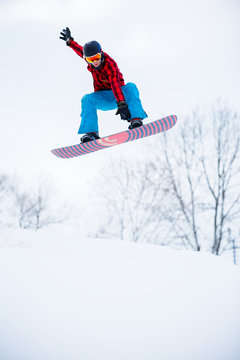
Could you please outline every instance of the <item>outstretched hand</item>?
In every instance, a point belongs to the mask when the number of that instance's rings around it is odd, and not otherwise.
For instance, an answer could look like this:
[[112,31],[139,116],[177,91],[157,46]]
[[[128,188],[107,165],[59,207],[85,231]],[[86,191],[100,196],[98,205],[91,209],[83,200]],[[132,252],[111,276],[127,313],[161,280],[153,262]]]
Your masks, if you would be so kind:
[[70,41],[74,40],[72,36],[71,37],[71,32],[69,28],[67,26],[65,30],[64,28],[60,34],[61,35],[60,38],[61,39],[67,42],[66,43],[68,46],[70,43]]

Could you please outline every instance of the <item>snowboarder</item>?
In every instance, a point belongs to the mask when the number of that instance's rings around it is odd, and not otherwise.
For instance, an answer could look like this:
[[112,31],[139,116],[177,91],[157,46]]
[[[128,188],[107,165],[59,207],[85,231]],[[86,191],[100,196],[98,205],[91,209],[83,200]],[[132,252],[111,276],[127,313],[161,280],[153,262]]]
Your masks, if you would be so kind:
[[81,143],[99,139],[97,110],[110,110],[117,109],[116,115],[120,115],[121,119],[130,122],[129,129],[133,129],[143,125],[142,120],[148,116],[143,109],[136,84],[130,82],[125,84],[123,76],[116,63],[107,53],[103,52],[100,44],[95,40],[86,43],[83,47],[77,43],[71,35],[71,30],[67,27],[60,34],[60,38],[66,42],[66,45],[73,49],[79,56],[85,59],[88,64],[87,68],[92,74],[94,82],[94,92],[83,96],[81,103],[81,123],[79,129],[78,134],[84,134],[81,138]]

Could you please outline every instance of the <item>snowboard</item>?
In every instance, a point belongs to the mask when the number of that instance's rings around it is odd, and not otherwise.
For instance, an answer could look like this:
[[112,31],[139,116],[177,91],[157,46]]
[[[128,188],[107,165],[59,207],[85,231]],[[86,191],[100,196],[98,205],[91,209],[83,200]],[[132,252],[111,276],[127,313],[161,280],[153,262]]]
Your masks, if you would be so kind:
[[60,158],[66,159],[84,155],[91,153],[114,146],[146,137],[159,133],[163,132],[168,130],[174,126],[177,120],[177,115],[171,115],[160,119],[141,126],[137,128],[125,131],[95,140],[81,144],[79,144],[58,148],[51,150],[53,154]]

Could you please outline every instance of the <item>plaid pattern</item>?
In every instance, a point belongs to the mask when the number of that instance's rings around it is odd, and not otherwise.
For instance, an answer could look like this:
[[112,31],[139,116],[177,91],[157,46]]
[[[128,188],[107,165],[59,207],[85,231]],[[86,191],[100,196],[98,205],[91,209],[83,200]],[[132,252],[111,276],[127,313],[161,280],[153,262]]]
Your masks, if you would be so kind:
[[[92,74],[94,82],[94,90],[95,92],[103,90],[112,90],[117,102],[125,101],[124,95],[122,91],[121,86],[125,85],[122,73],[120,71],[117,64],[108,54],[104,52],[104,62],[99,69],[95,69],[93,65],[88,64],[87,68]],[[83,47],[74,41],[71,41],[69,45],[79,56],[83,58]]]

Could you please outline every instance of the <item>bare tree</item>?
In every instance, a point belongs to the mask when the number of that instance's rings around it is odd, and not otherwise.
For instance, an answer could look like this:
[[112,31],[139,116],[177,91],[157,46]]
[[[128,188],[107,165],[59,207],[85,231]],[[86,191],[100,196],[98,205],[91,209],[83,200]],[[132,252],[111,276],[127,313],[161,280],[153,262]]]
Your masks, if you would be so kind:
[[152,187],[148,177],[149,172],[147,163],[134,163],[127,159],[121,158],[117,163],[112,161],[107,164],[100,181],[98,180],[94,187],[94,206],[97,216],[94,218],[99,220],[100,225],[94,233],[95,236],[104,237],[116,237],[122,240],[129,240],[135,242],[140,241],[153,242],[157,242],[157,233],[159,226],[159,219],[154,217],[154,204],[158,187]]
[[232,233],[231,228],[228,228],[227,231],[228,233],[228,237],[226,242],[225,243],[224,247],[222,247],[222,253],[226,251],[231,251],[232,253],[233,258],[233,262],[236,266],[239,262],[240,249],[239,242],[239,231],[238,234],[238,238],[232,236]]
[[191,117],[186,118],[180,127],[178,140],[171,144],[167,141],[169,136],[165,135],[165,142],[163,146],[164,160],[162,164],[161,174],[165,174],[164,180],[170,188],[165,193],[165,207],[158,210],[163,213],[173,232],[172,236],[184,247],[199,251],[206,242],[210,243],[211,253],[220,254],[227,239],[227,227],[239,218],[240,212],[240,188],[237,179],[239,175],[239,152],[240,148],[239,121],[240,117],[219,101],[210,113],[201,115],[199,111],[194,112]]
[[228,108],[220,103],[218,103],[218,107],[214,108],[211,114],[213,137],[214,141],[212,150],[214,155],[213,162],[206,155],[208,151],[206,137],[200,136],[202,151],[202,155],[200,159],[208,192],[211,199],[206,205],[212,212],[213,237],[212,248],[212,253],[219,254],[221,250],[222,242],[227,236],[227,230],[230,224],[239,218],[240,214],[240,191],[239,182],[240,166],[239,159],[240,150],[239,115],[233,112]]
[[[163,186],[163,201],[158,209],[165,222],[165,226],[170,226],[170,236],[176,244],[193,250],[200,251],[201,245],[199,231],[200,233],[200,227],[198,226],[196,216],[197,216],[198,190],[201,178],[201,173],[199,173],[198,165],[195,156],[194,156],[196,148],[196,137],[193,136],[191,144],[186,142],[186,133],[182,130],[180,134],[179,148],[176,153],[172,153],[169,148],[166,136],[162,152],[163,158],[159,160],[161,169],[160,176]],[[158,171],[157,167],[154,171]]]
[[21,192],[18,187],[14,186],[10,186],[10,189],[14,199],[14,209],[18,220],[18,224],[20,228],[30,228],[32,225],[31,216],[34,205],[34,203],[32,197],[27,191],[23,190]]
[[54,200],[52,197],[53,192],[47,181],[41,179],[34,189],[24,186],[19,180],[14,182],[14,184],[10,185],[10,189],[12,194],[14,205],[14,213],[17,218],[19,227],[25,229],[31,229],[38,230],[43,227],[47,226],[51,224],[61,223],[67,219],[66,213],[63,210],[59,211],[53,206]]

